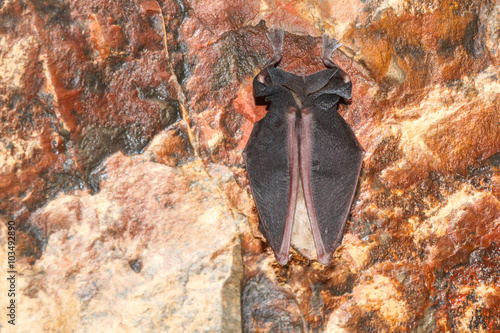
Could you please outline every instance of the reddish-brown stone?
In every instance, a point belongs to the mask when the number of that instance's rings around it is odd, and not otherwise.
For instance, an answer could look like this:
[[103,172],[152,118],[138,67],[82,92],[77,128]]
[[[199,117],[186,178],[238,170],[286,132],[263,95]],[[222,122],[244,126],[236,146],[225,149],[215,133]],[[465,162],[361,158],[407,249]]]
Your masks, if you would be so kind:
[[[161,10],[157,2],[142,5],[113,3],[108,6],[98,2],[29,2],[25,4],[16,1],[5,3],[1,9],[2,28],[9,36],[2,48],[8,53],[10,47],[23,62],[19,63],[19,86],[2,87],[4,100],[2,136],[11,141],[9,155],[17,161],[10,170],[2,173],[2,208],[9,214],[16,214],[24,208],[31,210],[43,204],[61,190],[78,188],[89,182],[89,174],[107,156],[117,150],[131,153],[140,151],[155,134],[178,119],[179,107],[177,87],[169,83],[173,74],[167,63],[163,37]],[[24,151],[24,158],[17,155],[19,149]]]
[[153,158],[158,162],[172,167],[181,165],[189,161],[192,157],[192,149],[189,141],[189,137],[186,129],[182,126],[172,126],[169,130],[162,132],[154,138],[146,150],[153,153]]

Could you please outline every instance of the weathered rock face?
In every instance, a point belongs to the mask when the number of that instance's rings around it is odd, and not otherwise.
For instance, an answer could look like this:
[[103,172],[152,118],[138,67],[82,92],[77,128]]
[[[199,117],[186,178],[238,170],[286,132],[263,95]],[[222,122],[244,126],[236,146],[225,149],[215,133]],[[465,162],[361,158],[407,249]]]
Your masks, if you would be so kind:
[[[500,69],[500,3],[496,1],[344,1],[340,2],[248,1],[26,1],[0,1],[0,153],[0,261],[6,262],[6,221],[14,220],[17,228],[18,312],[17,331],[32,331],[34,327],[47,331],[100,330],[129,331],[140,326],[144,331],[198,332],[491,332],[500,331]],[[251,80],[272,54],[266,35],[269,26],[286,30],[282,68],[299,75],[322,70],[320,36],[325,31],[344,43],[333,59],[350,75],[354,87],[352,102],[338,110],[351,125],[367,153],[343,243],[327,267],[294,251],[288,266],[279,266],[260,233],[241,155],[254,122],[265,116],[266,106],[255,105]],[[2,316],[0,324],[7,330],[12,328]],[[2,294],[7,287],[4,277],[0,281]]]
[[224,167],[213,168],[208,174],[198,163],[176,169],[145,158],[151,152],[147,151],[142,155],[130,158],[118,153],[107,159],[102,167],[104,171],[100,192],[92,196],[86,191],[77,191],[71,195],[62,194],[31,215],[30,221],[44,242],[43,255],[21,277],[19,287],[23,294],[18,298],[21,315],[17,327],[24,331],[36,326],[41,331],[89,330],[98,331],[104,326],[121,331],[133,331],[137,326],[153,331],[160,330],[170,332],[193,331],[205,326],[209,331],[236,330],[241,328],[239,286],[242,276],[241,253],[238,225],[243,222],[232,214],[219,190],[220,182],[215,182],[209,176],[217,176],[218,180],[231,178],[231,173]]

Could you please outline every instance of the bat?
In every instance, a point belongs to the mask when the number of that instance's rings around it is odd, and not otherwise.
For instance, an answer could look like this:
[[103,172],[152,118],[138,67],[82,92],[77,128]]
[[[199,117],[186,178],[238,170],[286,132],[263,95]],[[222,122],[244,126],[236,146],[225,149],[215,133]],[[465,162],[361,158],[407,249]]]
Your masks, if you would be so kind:
[[271,30],[268,36],[273,49],[273,55],[264,68],[253,80],[254,97],[264,97],[270,108],[264,118],[255,123],[243,154],[250,186],[260,220],[259,227],[281,266],[288,262],[292,238],[304,231],[297,231],[296,214],[297,201],[303,197],[309,221],[307,227],[311,233],[318,260],[323,265],[328,265],[336,249],[341,243],[345,226],[356,189],[364,155],[364,151],[349,125],[337,112],[339,102],[351,99],[352,84],[348,75],[333,62],[331,55],[341,45],[335,40],[323,35],[322,60],[327,69],[307,76],[298,76],[275,67],[283,56],[283,30]]

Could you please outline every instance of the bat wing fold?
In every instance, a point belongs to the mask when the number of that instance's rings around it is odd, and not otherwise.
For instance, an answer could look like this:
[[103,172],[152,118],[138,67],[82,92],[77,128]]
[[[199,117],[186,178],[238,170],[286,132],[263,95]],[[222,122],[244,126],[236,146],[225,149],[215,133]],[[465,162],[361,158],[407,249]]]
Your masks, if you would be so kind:
[[319,261],[325,265],[329,263],[336,248],[340,245],[345,225],[348,218],[360,171],[364,152],[350,127],[345,121],[335,110],[327,112],[312,107],[301,109],[300,138],[300,158],[301,176],[306,204],[316,246]]
[[279,263],[283,265],[288,261],[295,209],[299,171],[297,127],[297,108],[283,105],[275,104],[264,118],[255,124],[245,150],[245,160],[247,172],[253,196],[259,214],[261,231],[273,250]]

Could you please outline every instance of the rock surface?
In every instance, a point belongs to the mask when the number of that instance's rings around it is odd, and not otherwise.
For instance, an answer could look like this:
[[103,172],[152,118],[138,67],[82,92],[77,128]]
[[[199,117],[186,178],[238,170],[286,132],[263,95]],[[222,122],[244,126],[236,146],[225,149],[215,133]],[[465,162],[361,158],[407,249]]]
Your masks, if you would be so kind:
[[[242,218],[233,214],[219,188],[223,179],[230,181],[233,175],[224,167],[215,167],[208,172],[198,163],[175,168],[153,161],[151,152],[147,150],[144,154],[129,158],[118,152],[107,159],[102,166],[103,171],[100,191],[93,196],[87,191],[77,191],[72,194],[62,194],[31,215],[30,222],[44,242],[43,255],[31,266],[22,266],[18,287],[21,295],[18,299],[20,313],[16,329],[26,332],[35,327],[41,331],[91,330],[100,332],[104,326],[113,331],[134,331],[138,326],[148,331],[195,332],[202,326],[208,331],[237,331],[241,328],[240,311],[240,282],[242,278],[241,250],[238,225],[242,223]],[[4,263],[7,259],[4,251],[1,256]]]
[[[72,0],[26,1],[0,1],[0,111],[0,262],[7,262],[7,220],[16,221],[17,306],[16,330],[1,316],[0,325],[6,331],[96,331],[241,332],[500,332],[500,88],[500,1],[400,1],[234,1],[172,0],[122,1]],[[359,187],[342,244],[327,267],[294,251],[288,265],[280,267],[258,230],[258,219],[248,187],[241,154],[254,123],[266,114],[265,106],[255,105],[251,80],[273,53],[265,36],[270,26],[286,30],[284,56],[279,67],[300,75],[322,70],[320,35],[326,31],[344,44],[333,58],[350,76],[354,87],[352,102],[338,110],[353,128],[366,152]],[[0,278],[0,293],[7,289],[6,279]],[[2,264],[0,276],[8,275]]]

